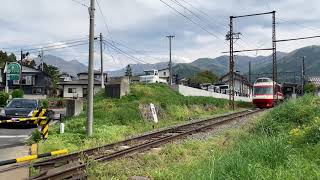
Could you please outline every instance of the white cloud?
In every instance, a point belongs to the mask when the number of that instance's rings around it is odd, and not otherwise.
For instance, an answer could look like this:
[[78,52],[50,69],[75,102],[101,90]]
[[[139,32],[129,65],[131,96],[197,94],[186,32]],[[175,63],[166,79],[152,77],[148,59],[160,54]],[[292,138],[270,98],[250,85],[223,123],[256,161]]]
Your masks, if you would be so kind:
[[[250,0],[243,0],[240,4],[239,0],[198,0],[188,1],[198,8],[207,13],[209,17],[189,6],[193,11],[206,18],[204,26],[222,38],[218,40],[170,9],[159,1],[155,0],[99,0],[103,12],[105,16],[111,32],[112,38],[134,49],[156,52],[147,53],[154,58],[147,57],[136,52],[134,56],[150,62],[168,61],[168,43],[165,36],[173,33],[176,37],[173,42],[173,59],[177,62],[190,62],[201,57],[213,57],[220,56],[222,51],[228,50],[228,45],[223,36],[227,33],[229,16],[262,12],[273,10],[277,10],[277,39],[317,35],[320,22],[318,22],[320,1],[316,0],[305,1],[301,0],[270,0],[266,1]],[[0,12],[0,48],[7,47],[13,52],[34,44],[41,44],[58,42],[59,46],[66,46],[62,40],[80,38],[88,35],[88,9],[70,0],[31,0],[25,1],[19,0],[1,1]],[[236,48],[254,48],[258,46],[266,47],[271,46],[269,42],[271,35],[271,15],[261,17],[240,19],[235,22],[235,30],[243,34],[242,39],[236,43]],[[68,60],[77,59],[86,65],[88,60],[87,46],[63,49],[50,52]],[[109,51],[105,51],[105,69],[117,69],[134,62],[122,55],[114,54],[112,59]],[[279,51],[290,51],[307,45],[318,44],[318,40],[305,40],[294,42],[282,43],[277,46]],[[107,38],[104,22],[96,5],[96,33],[103,32]],[[99,52],[95,57],[95,65],[99,68]],[[182,12],[191,16],[186,10],[178,8]],[[267,54],[269,52],[259,52],[258,55]],[[89,0],[78,0],[87,4]],[[257,55],[256,53],[246,53],[250,55]]]

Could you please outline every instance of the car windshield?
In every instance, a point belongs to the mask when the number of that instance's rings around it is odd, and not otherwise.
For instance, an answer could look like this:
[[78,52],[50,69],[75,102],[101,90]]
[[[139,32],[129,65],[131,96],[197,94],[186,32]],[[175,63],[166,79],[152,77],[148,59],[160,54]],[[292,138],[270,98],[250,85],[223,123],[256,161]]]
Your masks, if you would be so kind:
[[37,106],[37,102],[35,100],[23,99],[14,99],[6,106],[9,108],[36,108]]
[[272,87],[254,87],[254,94],[257,95],[272,95]]

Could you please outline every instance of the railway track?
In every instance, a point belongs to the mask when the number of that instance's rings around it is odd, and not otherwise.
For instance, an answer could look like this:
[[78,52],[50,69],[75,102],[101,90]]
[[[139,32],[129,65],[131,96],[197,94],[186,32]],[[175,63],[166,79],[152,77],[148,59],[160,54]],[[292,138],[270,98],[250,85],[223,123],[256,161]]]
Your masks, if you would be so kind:
[[[99,147],[86,150],[52,158],[29,164],[29,166],[40,170],[39,174],[30,178],[34,180],[53,179],[86,179],[85,169],[89,161],[105,162],[112,161],[112,160],[138,153],[152,148],[161,146],[162,145],[187,136],[193,134],[206,131],[215,127],[243,117],[252,115],[264,110],[256,109],[253,110],[248,110],[225,115],[200,121],[196,121],[189,123],[146,134],[118,142]],[[21,166],[27,166],[27,164]]]

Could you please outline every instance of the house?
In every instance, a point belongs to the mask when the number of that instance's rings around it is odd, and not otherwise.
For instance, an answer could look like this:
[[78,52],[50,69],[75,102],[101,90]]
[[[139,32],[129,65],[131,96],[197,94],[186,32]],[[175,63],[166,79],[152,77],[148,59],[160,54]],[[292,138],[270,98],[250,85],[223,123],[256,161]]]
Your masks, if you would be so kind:
[[[235,95],[242,96],[250,96],[252,91],[252,86],[249,82],[246,77],[237,73],[234,73],[234,83]],[[219,79],[220,83],[221,83],[228,85],[229,83],[230,75],[228,72],[227,74],[223,76]]]
[[308,78],[308,82],[311,83],[315,84],[317,87],[320,87],[320,76],[311,76]]
[[[23,66],[22,64],[21,68],[21,72],[20,81],[19,80],[9,81],[8,84],[9,90],[16,89],[21,89],[23,90],[26,97],[27,98],[32,98],[39,99],[46,98],[46,96],[51,94],[53,91],[53,84],[51,78],[44,72],[40,70],[31,67]],[[6,73],[4,73],[4,77],[6,77]],[[5,80],[3,83],[5,84]]]
[[[60,88],[62,92],[61,96],[64,98],[86,98],[88,93],[88,73],[83,72],[78,74],[78,80],[67,81],[61,82],[58,83],[59,87]],[[95,72],[94,85],[94,94],[95,94],[101,90],[101,80],[98,78],[101,78],[101,74],[97,72]]]
[[62,73],[59,77],[59,82],[68,82],[76,79],[75,78],[75,77],[66,73]]
[[166,69],[162,69],[158,70],[159,78],[166,80],[168,83],[169,81],[170,73],[169,68],[164,68]]
[[[77,74],[79,80],[84,79],[88,79],[88,73],[86,72],[82,72]],[[101,73],[100,71],[96,71],[95,69],[94,74],[94,79],[97,80],[101,81]],[[107,79],[107,73],[103,73],[104,75],[105,82]]]

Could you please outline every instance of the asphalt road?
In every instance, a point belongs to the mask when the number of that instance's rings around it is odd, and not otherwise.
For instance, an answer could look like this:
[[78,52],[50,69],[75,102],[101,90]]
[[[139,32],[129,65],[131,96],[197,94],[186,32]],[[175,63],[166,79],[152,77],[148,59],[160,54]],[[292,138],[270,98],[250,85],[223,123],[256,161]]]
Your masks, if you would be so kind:
[[26,140],[31,134],[35,129],[34,128],[26,127],[13,127],[12,125],[8,127],[5,127],[1,126],[0,129],[0,149],[24,145],[24,143]]

